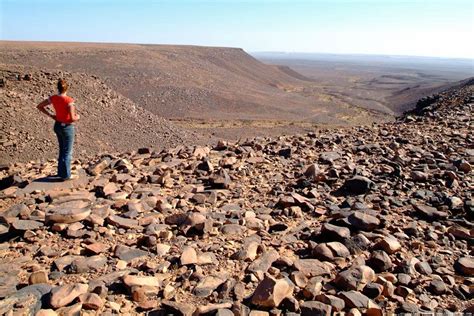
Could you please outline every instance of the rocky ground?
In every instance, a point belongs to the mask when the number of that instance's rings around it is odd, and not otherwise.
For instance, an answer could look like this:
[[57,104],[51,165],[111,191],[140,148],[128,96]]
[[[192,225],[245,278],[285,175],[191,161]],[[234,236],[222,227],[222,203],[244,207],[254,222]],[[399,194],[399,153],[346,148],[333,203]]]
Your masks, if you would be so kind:
[[214,148],[185,145],[157,152],[144,148],[128,154],[101,155],[91,160],[76,160],[73,168],[79,179],[64,184],[41,178],[54,173],[54,161],[1,166],[3,204],[0,252],[0,313],[10,315],[110,315],[114,314],[185,315],[376,315],[407,312],[474,312],[474,264],[472,243],[474,235],[472,166],[474,162],[472,111],[474,104],[474,86],[469,81],[465,86],[419,102],[417,110],[396,122],[349,129],[335,129],[278,138],[257,138],[238,143],[219,142]]

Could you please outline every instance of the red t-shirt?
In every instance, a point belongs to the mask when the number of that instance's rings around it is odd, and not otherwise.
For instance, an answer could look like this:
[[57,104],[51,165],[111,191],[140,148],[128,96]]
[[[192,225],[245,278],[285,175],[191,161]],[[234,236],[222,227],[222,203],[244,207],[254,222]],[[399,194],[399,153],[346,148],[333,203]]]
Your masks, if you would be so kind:
[[69,105],[73,103],[75,101],[71,97],[62,95],[54,95],[49,98],[50,103],[53,105],[55,111],[56,117],[56,121],[63,123],[69,124],[73,122],[70,114]]

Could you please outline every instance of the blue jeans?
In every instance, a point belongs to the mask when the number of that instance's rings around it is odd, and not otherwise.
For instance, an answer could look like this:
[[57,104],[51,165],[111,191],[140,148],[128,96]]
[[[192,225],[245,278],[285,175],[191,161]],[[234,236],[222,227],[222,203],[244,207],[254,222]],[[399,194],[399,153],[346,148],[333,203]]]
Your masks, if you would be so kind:
[[65,124],[56,122],[54,126],[54,131],[57,135],[59,147],[58,168],[58,176],[64,179],[67,179],[71,177],[71,162],[72,156],[75,131],[74,125],[70,124]]

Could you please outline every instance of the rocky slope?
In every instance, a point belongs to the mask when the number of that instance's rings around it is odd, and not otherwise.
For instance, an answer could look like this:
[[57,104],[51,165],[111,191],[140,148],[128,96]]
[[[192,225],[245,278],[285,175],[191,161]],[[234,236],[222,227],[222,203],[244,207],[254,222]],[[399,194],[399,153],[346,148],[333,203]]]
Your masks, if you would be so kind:
[[52,173],[53,162],[17,164],[2,167],[3,201],[0,253],[0,313],[48,315],[93,314],[207,315],[327,315],[344,312],[350,315],[381,315],[393,312],[474,312],[473,295],[474,260],[472,256],[473,225],[472,168],[474,160],[472,112],[474,100],[474,86],[468,84],[420,102],[416,111],[395,123],[326,131],[275,138],[258,138],[239,143],[220,142],[216,147],[181,146],[157,152],[144,149],[127,154],[99,156],[90,161],[75,161],[74,170],[80,177],[73,182],[57,183],[37,179]]
[[2,81],[0,92],[0,163],[17,162],[24,162],[30,160],[54,158],[57,156],[57,144],[56,137],[52,129],[53,124],[52,120],[43,115],[35,108],[37,104],[49,96],[56,93],[56,83],[58,78],[63,77],[69,81],[71,87],[69,93],[75,99],[78,111],[82,118],[77,124],[77,132],[75,152],[75,157],[91,156],[103,152],[120,152],[134,149],[141,146],[148,146],[152,148],[161,148],[175,146],[185,141],[199,141],[199,137],[183,130],[148,111],[136,106],[132,101],[111,89],[98,78],[87,74],[56,71],[46,71],[31,67],[0,65],[0,77]]
[[239,48],[188,46],[170,45],[108,44],[76,43],[5,42],[0,45],[0,63],[12,65],[28,65],[48,69],[85,73],[97,76],[113,89],[130,99],[139,106],[167,119],[198,119],[227,121],[242,120],[287,120],[329,124],[359,124],[386,118],[386,114],[369,113],[360,107],[353,107],[345,102],[340,102],[324,92],[318,86],[297,73],[264,64],[260,62]]

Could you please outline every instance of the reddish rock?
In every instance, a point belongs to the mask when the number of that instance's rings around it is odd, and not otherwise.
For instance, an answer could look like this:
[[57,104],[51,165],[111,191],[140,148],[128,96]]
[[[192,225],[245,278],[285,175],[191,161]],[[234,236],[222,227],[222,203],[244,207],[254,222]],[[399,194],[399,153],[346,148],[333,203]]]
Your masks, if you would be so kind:
[[305,316],[322,315],[328,316],[331,315],[332,310],[332,306],[316,301],[304,301],[300,306],[301,312],[301,316]]
[[463,275],[469,276],[473,276],[474,274],[474,258],[470,257],[462,257],[464,258],[460,258],[455,262],[454,267],[457,272]]
[[393,254],[400,250],[401,249],[401,245],[399,241],[394,237],[390,236],[386,236],[380,240],[374,245],[374,249],[379,249],[384,251],[388,254]]
[[380,224],[380,220],[374,216],[373,216],[369,214],[358,211],[354,211],[348,218],[348,221],[351,225],[360,230],[369,231],[371,231],[377,228]]
[[278,307],[282,301],[286,298],[292,297],[293,293],[294,287],[290,280],[286,279],[287,278],[276,279],[270,276],[266,276],[263,281],[259,283],[252,296],[251,300],[253,305],[270,308],[274,307]]
[[96,242],[98,243],[93,243],[85,246],[84,248],[90,253],[96,255],[103,253],[107,251],[109,247],[106,245],[102,243]]
[[154,287],[158,288],[161,285],[158,279],[154,277],[150,276],[127,275],[123,277],[123,280],[124,284],[130,288],[134,286],[145,286]]
[[374,270],[367,266],[359,266],[357,267],[348,269],[339,273],[336,277],[334,282],[340,289],[345,290],[356,290],[360,291],[364,288],[366,284],[375,281],[376,277]]
[[44,271],[37,271],[30,274],[28,282],[30,285],[33,284],[48,283],[49,281],[48,274]]
[[101,309],[104,304],[102,298],[98,295],[94,293],[86,293],[79,296],[79,300],[82,304],[84,309],[88,309],[97,310]]
[[316,259],[299,259],[294,262],[294,267],[299,271],[300,271],[307,276],[316,276],[327,275],[330,273],[330,269],[328,265]]
[[67,305],[74,301],[78,297],[88,291],[88,284],[66,284],[68,285],[59,286],[52,289],[51,294],[50,301],[50,305],[54,308],[59,308]]
[[197,253],[195,249],[192,247],[185,247],[181,255],[180,260],[181,264],[184,265],[196,264],[198,261]]
[[72,208],[56,208],[49,211],[46,215],[45,221],[53,223],[73,223],[81,221],[87,218],[91,214],[91,210],[87,208],[78,209]]

